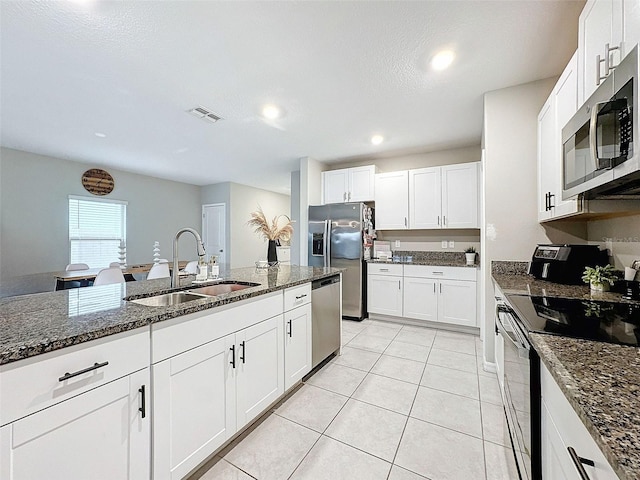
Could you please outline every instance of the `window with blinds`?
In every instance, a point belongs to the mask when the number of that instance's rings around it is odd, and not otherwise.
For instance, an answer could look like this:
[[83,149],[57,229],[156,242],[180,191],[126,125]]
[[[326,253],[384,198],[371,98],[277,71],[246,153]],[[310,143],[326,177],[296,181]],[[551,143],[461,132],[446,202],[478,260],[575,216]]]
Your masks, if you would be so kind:
[[88,198],[84,197],[69,196],[69,225],[70,263],[85,263],[91,268],[97,268],[108,267],[110,263],[118,261],[120,241],[126,242],[126,202]]

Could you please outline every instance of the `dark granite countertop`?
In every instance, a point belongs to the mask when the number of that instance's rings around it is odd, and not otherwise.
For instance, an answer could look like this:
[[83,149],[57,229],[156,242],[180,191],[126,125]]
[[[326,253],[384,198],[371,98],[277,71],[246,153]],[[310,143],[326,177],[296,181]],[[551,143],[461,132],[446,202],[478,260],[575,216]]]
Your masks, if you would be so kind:
[[579,417],[621,480],[640,480],[640,348],[551,335],[531,333],[530,337],[534,347]]
[[[176,317],[247,299],[333,275],[343,270],[334,268],[283,266],[262,270],[254,268],[234,269],[223,274],[222,278],[243,282],[252,282],[260,285],[235,292],[188,302],[170,307],[151,307],[128,302],[123,298],[138,298],[160,294],[172,291],[168,278],[120,284],[81,288],[5,298],[0,300],[0,365],[8,363]],[[201,287],[192,283],[194,276],[181,279],[181,287],[173,290],[182,290]]]
[[[479,264],[478,255],[476,255],[476,263],[471,265],[467,265],[464,252],[450,252],[430,251],[426,252],[420,251],[394,251],[394,257],[398,257],[398,261],[385,261],[374,259],[368,260],[368,263],[392,263],[408,265],[443,266],[474,268],[479,268]],[[411,256],[411,260],[407,259]]]
[[[530,338],[534,347],[583,423],[621,480],[640,480],[640,348],[565,337],[557,335],[531,333]],[[564,285],[538,280],[525,272],[517,262],[500,262],[504,265],[492,265],[492,277],[503,293],[608,301],[623,303],[640,303],[636,301],[624,299],[621,294],[612,292],[592,292],[588,285]]]

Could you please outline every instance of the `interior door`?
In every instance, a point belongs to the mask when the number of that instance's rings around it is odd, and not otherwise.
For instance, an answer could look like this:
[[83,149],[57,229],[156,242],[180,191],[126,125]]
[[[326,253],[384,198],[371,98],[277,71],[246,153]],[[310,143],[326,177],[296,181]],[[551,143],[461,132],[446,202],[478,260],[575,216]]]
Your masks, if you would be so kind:
[[203,235],[203,241],[205,246],[205,250],[208,255],[216,255],[218,258],[218,263],[223,264],[227,263],[226,246],[225,242],[226,206],[223,202],[222,204],[203,205],[203,225],[202,229]]

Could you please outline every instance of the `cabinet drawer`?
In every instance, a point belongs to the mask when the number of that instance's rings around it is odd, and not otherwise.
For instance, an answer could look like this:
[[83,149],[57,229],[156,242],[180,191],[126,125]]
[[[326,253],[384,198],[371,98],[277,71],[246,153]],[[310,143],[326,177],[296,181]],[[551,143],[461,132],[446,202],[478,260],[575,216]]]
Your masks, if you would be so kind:
[[284,291],[284,311],[288,311],[292,309],[306,304],[311,302],[311,284],[307,283],[296,287],[289,288]]
[[[84,392],[148,366],[150,342],[149,327],[144,327],[133,331],[107,337],[1,366],[0,371],[0,425],[6,424]],[[107,364],[78,375],[72,374],[107,362]],[[60,381],[67,374],[71,374],[70,378]]]
[[455,280],[459,280],[476,281],[477,272],[475,268],[440,266],[407,265],[404,266],[404,277],[429,278],[443,278]]
[[397,276],[403,276],[403,265],[399,264],[387,264],[369,263],[367,267],[367,272],[370,274],[384,275]]

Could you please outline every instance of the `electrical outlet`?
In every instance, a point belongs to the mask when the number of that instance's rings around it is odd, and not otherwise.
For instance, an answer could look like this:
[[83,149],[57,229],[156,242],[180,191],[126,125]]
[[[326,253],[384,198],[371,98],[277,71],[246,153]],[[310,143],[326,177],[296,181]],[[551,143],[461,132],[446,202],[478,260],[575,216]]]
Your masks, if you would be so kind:
[[400,240],[395,240],[395,246],[396,250],[398,248],[400,248]]
[[448,243],[448,247],[450,248],[454,248],[455,246],[455,242],[453,241],[449,241]]
[[445,249],[447,248],[448,242],[446,240],[442,240],[441,245],[441,247]]

